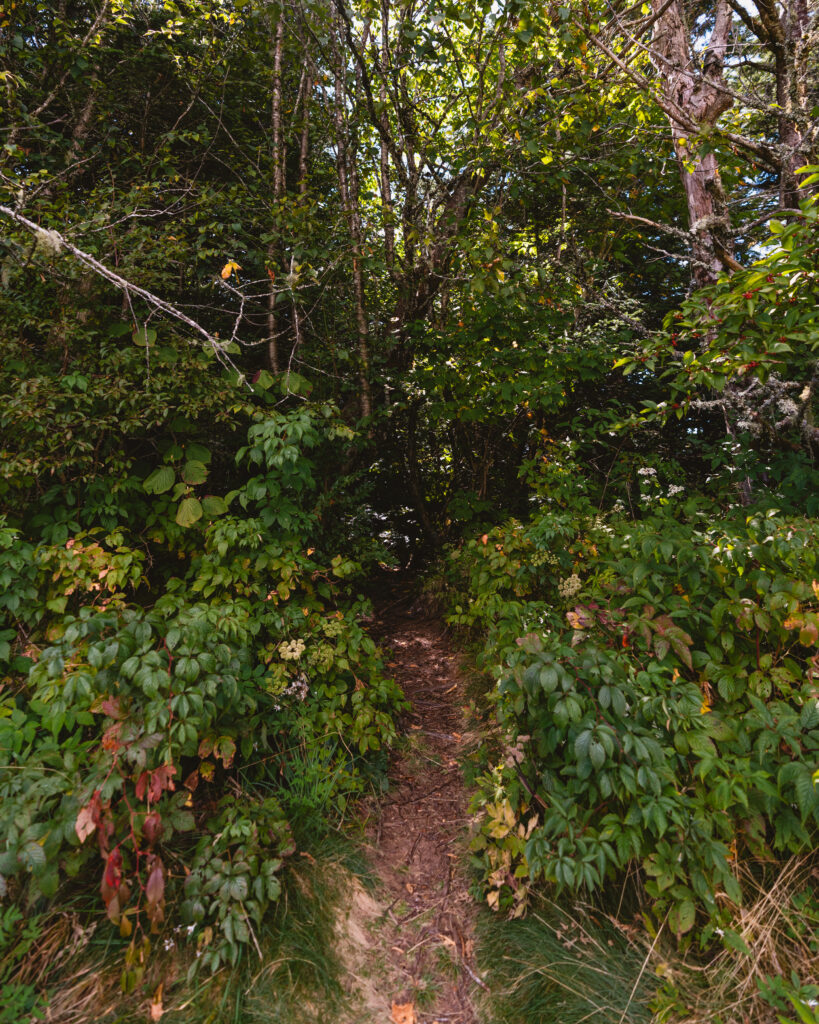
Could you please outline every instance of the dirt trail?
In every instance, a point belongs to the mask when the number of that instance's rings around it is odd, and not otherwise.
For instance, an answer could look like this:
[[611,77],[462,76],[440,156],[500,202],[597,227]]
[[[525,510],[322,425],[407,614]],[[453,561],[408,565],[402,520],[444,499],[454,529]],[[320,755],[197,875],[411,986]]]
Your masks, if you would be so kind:
[[381,936],[396,991],[392,997],[391,1019],[401,1024],[477,1024],[473,998],[482,983],[473,962],[473,905],[464,868],[466,831],[468,824],[467,799],[458,763],[463,737],[464,680],[458,654],[452,649],[441,622],[416,611],[411,589],[398,582],[376,605],[375,635],[391,655],[388,665],[412,706],[402,725],[407,739],[391,764],[391,786],[371,827],[372,865],[390,899]]

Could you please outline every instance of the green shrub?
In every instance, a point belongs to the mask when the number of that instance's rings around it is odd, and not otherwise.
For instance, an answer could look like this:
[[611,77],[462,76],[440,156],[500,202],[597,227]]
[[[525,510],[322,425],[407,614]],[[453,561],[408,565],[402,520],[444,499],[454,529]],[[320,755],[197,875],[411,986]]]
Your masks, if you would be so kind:
[[[635,863],[640,867],[658,919],[680,936],[700,925],[703,942],[730,918],[730,906],[743,900],[736,869],[739,858],[771,858],[812,848],[819,823],[819,795],[813,782],[819,748],[819,709],[816,692],[819,586],[816,582],[819,525],[771,511],[750,516],[691,501],[682,507],[666,498],[637,523],[614,515],[591,519],[545,508],[525,527],[514,521],[453,553],[453,579],[460,588],[451,621],[489,635],[485,658],[496,670],[496,709],[507,740],[506,758],[491,766],[480,781],[481,826],[472,844],[483,866],[485,890],[491,906],[525,909],[528,885],[540,878],[571,892],[600,890]],[[745,944],[728,928],[725,939]]]
[[[362,571],[354,558],[326,547],[333,539],[322,523],[325,499],[310,452],[350,435],[329,406],[259,417],[236,461],[251,472],[216,508],[180,525],[178,512],[188,483],[156,512],[151,528],[155,544],[186,532],[176,574],[165,559],[155,568],[144,548],[128,547],[122,532],[77,531],[62,544],[18,542],[17,531],[0,530],[0,569],[10,584],[2,607],[8,627],[0,635],[0,658],[9,671],[0,695],[0,878],[15,898],[34,904],[52,897],[66,878],[99,884],[107,915],[129,942],[123,985],[137,985],[147,935],[160,932],[180,900],[183,918],[198,928],[202,965],[212,968],[235,961],[281,889],[277,873],[293,845],[284,809],[290,802],[287,784],[270,794],[270,766],[286,775],[293,749],[323,765],[323,809],[337,814],[366,783],[363,761],[395,738],[393,716],[402,699],[396,684],[384,678],[379,653],[358,622],[367,605],[349,593],[348,581]],[[229,777],[241,777],[242,798],[221,797]]]

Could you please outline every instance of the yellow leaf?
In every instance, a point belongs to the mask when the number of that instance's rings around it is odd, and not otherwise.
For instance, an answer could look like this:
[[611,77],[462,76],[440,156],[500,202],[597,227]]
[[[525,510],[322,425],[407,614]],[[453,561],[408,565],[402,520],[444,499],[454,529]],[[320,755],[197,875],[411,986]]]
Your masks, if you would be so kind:
[[230,278],[232,273],[242,269],[240,265],[234,261],[228,261],[222,269],[221,274],[222,279],[226,280]]

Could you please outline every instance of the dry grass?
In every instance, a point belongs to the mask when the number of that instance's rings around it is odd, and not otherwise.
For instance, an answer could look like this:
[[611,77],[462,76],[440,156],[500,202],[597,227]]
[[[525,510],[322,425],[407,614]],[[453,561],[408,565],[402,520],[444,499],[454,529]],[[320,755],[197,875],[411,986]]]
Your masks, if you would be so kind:
[[43,1019],[50,1024],[84,1024],[91,1021],[102,1021],[121,1001],[118,972],[105,965],[105,957],[90,952],[89,945],[96,926],[84,928],[78,915],[71,913],[60,913],[48,918],[43,918],[37,935],[21,961],[7,979],[9,985],[32,985],[46,1001]]
[[702,966],[689,961],[667,970],[666,976],[686,1009],[666,1018],[678,1024],[714,1024],[718,1021],[755,1024],[776,1024],[776,1012],[760,994],[758,982],[768,977],[789,979],[793,971],[803,982],[815,982],[819,973],[819,937],[816,901],[810,911],[812,895],[819,882],[819,853],[793,857],[780,866],[774,877],[770,879],[770,870],[754,872],[752,864],[740,870],[740,880],[748,899],[747,906],[737,910],[731,926],[750,950],[750,955],[731,949],[723,949],[709,964]]

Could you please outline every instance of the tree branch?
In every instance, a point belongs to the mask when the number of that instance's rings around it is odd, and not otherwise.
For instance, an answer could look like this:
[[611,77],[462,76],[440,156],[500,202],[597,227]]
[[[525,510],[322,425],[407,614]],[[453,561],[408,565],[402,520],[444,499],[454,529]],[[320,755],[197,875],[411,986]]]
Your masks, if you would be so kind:
[[0,205],[0,214],[25,228],[39,238],[44,236],[57,251],[63,248],[99,276],[103,278],[130,297],[137,296],[153,307],[185,325],[208,342],[217,358],[223,365],[240,372],[225,351],[227,342],[221,341],[204,327],[175,306],[151,292],[129,281],[68,240],[65,236],[55,230],[45,229],[16,211],[4,205]]

